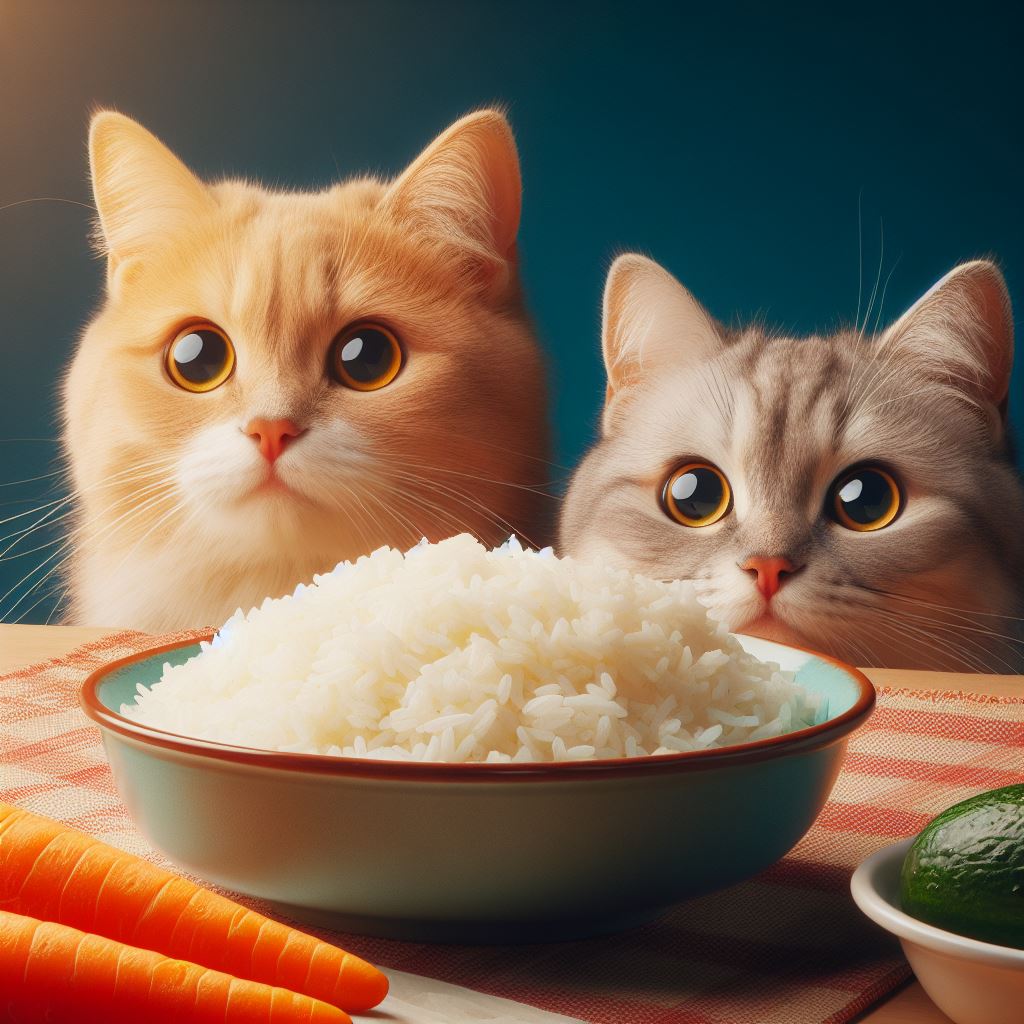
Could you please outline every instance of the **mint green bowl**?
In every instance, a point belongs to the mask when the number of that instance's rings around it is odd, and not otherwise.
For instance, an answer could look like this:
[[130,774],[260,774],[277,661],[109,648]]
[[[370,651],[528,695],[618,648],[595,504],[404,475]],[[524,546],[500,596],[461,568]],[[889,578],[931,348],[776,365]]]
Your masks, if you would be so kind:
[[824,722],[788,735],[715,750],[627,759],[527,764],[452,764],[389,762],[270,752],[197,740],[136,724],[118,713],[122,704],[134,701],[137,685],[157,682],[166,663],[179,664],[198,652],[195,642],[160,648],[103,667],[84,683],[83,709],[99,726],[118,790],[143,836],[184,870],[231,890],[270,900],[293,917],[353,932],[424,941],[539,941],[599,934],[643,922],[680,900],[737,883],[776,862],[803,836],[821,809],[837,777],[849,734],[867,719],[875,702],[874,688],[860,672],[827,657],[779,644],[741,637],[750,652],[794,672],[801,685],[826,696]]

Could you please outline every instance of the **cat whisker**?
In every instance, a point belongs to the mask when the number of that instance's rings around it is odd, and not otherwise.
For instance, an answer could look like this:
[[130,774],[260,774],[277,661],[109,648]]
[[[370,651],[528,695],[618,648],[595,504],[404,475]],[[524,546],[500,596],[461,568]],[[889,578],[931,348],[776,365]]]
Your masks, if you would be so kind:
[[[828,634],[822,636],[829,653],[838,657],[845,655],[847,650],[852,649],[856,655],[856,664],[865,667],[878,667],[879,660],[874,650],[863,635],[855,637],[852,629],[846,624],[833,623],[830,627]],[[842,640],[843,651],[837,650],[836,639]],[[844,660],[850,660],[847,656]]]
[[[426,502],[448,525],[444,528],[452,535],[462,532],[468,532],[485,542],[495,539],[483,536],[478,525],[473,525],[449,505],[453,501],[476,518],[483,518],[484,522],[495,528],[498,534],[504,537],[516,532],[529,544],[534,543],[521,529],[516,530],[505,520],[483,504],[472,499],[464,491],[448,487],[435,481],[405,474],[396,474],[392,470],[387,474],[398,483],[398,493],[408,496],[411,492],[419,504]],[[430,501],[428,495],[432,495],[438,501]]]
[[[93,518],[99,518],[109,514],[121,506],[151,495],[161,489],[175,489],[174,481],[162,475],[160,478],[144,477],[132,482],[138,484],[127,493],[107,504],[95,514]],[[88,541],[93,539],[88,533],[90,523],[84,520],[73,528],[73,532],[84,540]],[[133,510],[128,508],[125,514]]]
[[364,497],[370,500],[404,532],[410,535],[410,545],[416,542],[423,535],[423,531],[417,531],[416,527],[383,499],[376,491],[382,487],[389,492],[400,493],[397,489],[393,488],[380,478],[378,473],[371,469],[366,474],[366,485],[361,496],[340,479],[334,482],[345,492],[343,498],[333,493],[327,496],[332,505],[346,512],[350,517],[352,524],[358,532],[362,548],[368,550],[375,546],[371,539],[375,534],[374,528],[379,522],[379,518],[370,512],[362,501]]
[[92,212],[96,212],[96,208],[90,204],[85,203],[75,200],[59,197],[32,197],[16,201],[0,206],[0,212],[15,208],[24,205],[45,202],[52,202],[62,204],[74,205],[88,210]]
[[[10,544],[0,552],[0,559],[5,556],[29,536],[38,530],[47,526],[51,527],[73,515],[76,511],[73,507],[52,518],[60,509],[72,503],[75,499],[70,496],[60,502],[54,503],[52,507],[30,525],[6,535],[0,538],[0,543],[10,540]],[[46,506],[40,506],[32,511],[40,511]]]
[[862,584],[860,588],[883,597],[906,601],[938,610],[955,612],[970,618],[995,618],[1024,623],[1024,618],[1000,613],[990,612],[958,606],[945,605],[922,598],[917,596]]
[[[986,626],[960,610],[905,596],[891,595],[893,597],[910,604],[920,612],[925,609],[946,612],[943,617],[917,614],[913,612],[900,609],[891,609],[880,603],[860,601],[850,602],[855,606],[867,609],[875,613],[884,611],[905,618],[918,619],[922,621],[938,623],[946,627],[974,633],[1009,644],[1024,644],[1024,636],[1016,637],[999,632]],[[860,589],[888,597],[885,592],[863,585]],[[1001,618],[1013,618],[1006,616],[997,616]],[[987,613],[977,613],[982,616]]]
[[[373,523],[373,518],[363,504],[358,494],[343,481],[339,481],[345,492],[365,518],[357,518],[353,519],[354,524],[360,535],[363,549],[368,550],[372,545],[368,538],[368,534],[363,530],[364,522],[368,525]],[[350,509],[350,514],[354,510]]]
[[12,487],[36,482],[49,479],[56,477],[65,475],[65,470],[59,469],[49,473],[43,474],[33,477],[14,481],[0,482],[0,487]]
[[[72,537],[64,541],[58,549],[31,570],[0,597],[0,609],[17,589],[28,582],[32,577],[55,559],[59,559],[46,573],[28,587],[14,603],[3,614],[0,621],[6,621],[16,608],[48,578],[60,570],[75,553],[77,547],[76,538]],[[162,499],[160,495],[130,509],[98,533],[87,539],[91,541],[108,534],[119,526],[145,512],[156,502]]]
[[451,469],[429,463],[397,459],[388,456],[387,462],[389,466],[394,465],[425,470],[434,473],[439,473],[448,476],[456,476],[484,483],[525,491],[558,502],[563,498],[559,495],[553,494],[540,488]]
[[[455,476],[477,482],[512,488],[528,492],[555,501],[561,501],[561,497],[538,488],[456,470],[451,470],[425,462],[394,460],[388,458],[385,472],[391,472],[391,466],[400,466],[407,474],[421,481],[437,484],[436,475]],[[458,493],[468,496],[469,492],[458,489]],[[425,476],[416,470],[424,471],[431,475]],[[448,486],[456,487],[454,483]]]
[[[851,612],[851,605],[841,602],[832,602],[844,604],[844,616],[830,618],[829,632],[840,637],[843,644],[867,655],[868,660],[862,663],[867,667],[885,667],[891,659],[879,656],[877,650],[868,640],[869,636],[885,644],[887,637],[899,644],[905,644],[907,639],[906,631],[901,631],[890,621],[881,616],[873,615],[868,617]],[[931,667],[939,669],[946,667],[944,663],[935,660],[934,652],[927,650],[922,655]],[[864,606],[852,605],[853,610]]]
[[[496,443],[477,436],[464,434],[454,430],[446,430],[446,436],[471,443],[475,448],[486,448],[547,466],[561,471],[569,475],[574,471],[574,467],[569,467],[545,458],[540,457],[523,450]],[[391,454],[405,454],[400,450],[395,450]]]
[[395,469],[388,459],[388,464],[377,469],[374,475],[379,485],[384,486],[390,493],[401,496],[407,500],[411,495],[416,499],[417,505],[426,502],[436,511],[447,514],[449,524],[454,523],[461,529],[464,525],[449,509],[428,500],[427,495],[443,496],[447,490],[450,494],[453,490],[434,480],[409,471]]
[[901,610],[897,613],[904,619],[908,618],[914,621],[940,624],[944,627],[962,632],[968,632],[1009,645],[1015,644],[1024,646],[1024,637],[1015,637],[982,627],[955,622],[933,616],[921,615]]
[[[429,499],[425,494],[414,489],[418,486],[429,486],[428,493],[436,493],[440,488],[430,486],[432,482],[416,478],[408,477],[397,486],[394,472],[389,471],[387,475],[391,478],[390,491],[406,499],[412,493],[416,500],[418,508],[425,508],[431,516],[441,527],[442,531],[456,533],[467,531],[476,536],[478,532],[473,529],[452,510]],[[495,523],[500,530],[504,524]]]
[[391,472],[374,471],[374,497],[378,505],[407,532],[410,545],[417,543],[421,538],[432,531],[423,524],[417,522],[412,513],[426,517],[444,535],[460,532],[462,525],[450,511],[431,501],[424,495],[415,494],[416,501],[414,510],[409,510],[410,487],[396,483]]
[[877,336],[879,329],[884,309],[884,303],[890,281],[902,258],[902,253],[897,258],[886,277],[883,287],[875,320],[873,327],[872,334]]
[[867,637],[860,636],[855,638],[853,634],[852,630],[846,630],[846,642],[852,645],[859,654],[861,661],[860,663],[867,667],[881,667],[883,663],[881,658],[877,654],[876,649]]
[[[825,594],[825,604],[840,609],[835,613],[818,610],[806,622],[801,614],[790,613],[785,620],[798,632],[813,639],[813,645],[822,645],[829,654],[868,667],[885,667],[892,660],[881,656],[875,646],[868,641],[869,635],[880,641],[886,636],[898,641],[906,641],[906,630],[902,633],[888,620],[878,613],[885,609],[865,603],[842,598],[832,594]],[[940,669],[949,666],[937,664]]]
[[413,474],[389,469],[389,475],[412,484],[428,488],[429,493],[445,495],[471,511],[479,513],[495,526],[510,533],[519,533],[531,546],[536,546],[534,541],[525,534],[521,528],[517,530],[511,523],[463,491],[450,487],[428,478]]
[[[56,503],[50,503],[52,507],[30,525],[0,538],[0,543],[11,541],[0,553],[0,560],[6,558],[10,552],[38,530],[53,526],[77,514],[77,510],[73,504],[78,495],[70,495]],[[108,507],[105,511],[110,511],[123,501],[130,500],[145,492],[136,490],[131,492]],[[150,473],[132,479],[115,481],[121,484],[150,479],[158,474]],[[54,514],[70,504],[72,506],[58,516]],[[47,506],[38,506],[34,511],[39,511]],[[19,554],[11,557],[19,557],[26,552],[19,552]]]
[[[915,650],[915,662],[921,669],[930,669],[938,671],[946,671],[949,667],[948,663],[942,659],[934,649],[928,646]],[[899,643],[906,643],[907,637],[906,632],[890,623],[875,621],[868,628],[885,643],[885,636]],[[880,662],[876,667],[885,667],[884,662]]]
[[[865,407],[874,397],[893,377],[904,373],[904,368],[896,358],[898,350],[896,346],[881,346],[876,343],[874,357],[857,377],[852,388],[851,398],[855,399],[849,410],[849,419],[854,419],[863,412]],[[865,380],[871,372],[870,379]]]
[[[733,418],[735,406],[735,397],[719,367],[711,363],[704,367],[704,372],[698,378],[701,389],[706,395],[709,401],[718,411],[723,422],[729,422]],[[723,382],[726,386],[723,392]]]
[[858,217],[858,293],[857,310],[855,318],[855,325],[859,324],[863,295],[863,220],[862,216],[863,196],[864,188],[859,189],[857,209]]
[[[7,624],[17,624],[25,621],[37,607],[52,597],[55,591],[54,588],[46,588],[35,602],[19,615],[18,618]],[[62,595],[57,600],[49,613],[45,624],[49,624],[51,618],[66,594],[67,589],[66,585],[57,585],[56,592]]]
[[[515,534],[529,546],[536,548],[542,547],[535,538],[530,536],[522,526],[515,526],[482,503],[469,496],[467,492],[457,491],[441,487],[436,484],[424,484],[431,488],[435,494],[453,500],[473,514],[481,516],[489,523],[494,526],[503,537]],[[468,523],[466,528],[476,535],[480,531],[469,528]]]
[[935,619],[919,616],[910,616],[906,613],[901,613],[900,619],[903,623],[933,634],[941,633],[953,639],[963,649],[977,652],[979,658],[989,664],[999,663],[1010,675],[1018,670],[1013,663],[999,653],[1001,647],[1011,659],[1021,653],[1011,645],[1023,642]]
[[895,623],[906,633],[915,635],[937,644],[960,660],[986,671],[992,671],[992,665],[997,662],[1010,673],[1016,672],[1016,668],[989,646],[983,645],[981,638],[991,639],[1003,644],[1024,643],[1020,640],[975,627],[963,625],[932,617],[917,615],[911,612],[895,611],[875,605],[861,604],[860,606],[871,610],[877,614],[881,612],[895,617]]
[[[873,398],[876,393],[894,376],[902,372],[902,366],[895,366],[886,376],[870,393],[863,396],[859,402],[856,410],[857,414],[863,411],[865,415],[872,413],[894,401],[903,401],[911,397],[932,392],[943,386],[936,382],[909,394],[901,393],[894,397],[865,409],[868,400]],[[946,381],[959,381],[966,386],[962,389],[965,394],[969,394],[970,390],[977,387],[977,380],[962,373],[958,373],[950,367],[944,367],[943,376]]]
[[369,489],[367,494],[382,511],[387,516],[393,521],[397,528],[406,538],[402,546],[410,547],[416,543],[423,534],[415,528],[415,524],[393,507],[380,495]]
[[[381,496],[374,494],[373,497],[385,512],[409,534],[408,542],[410,546],[416,543],[425,535],[426,531],[418,527],[408,516],[404,515],[393,505],[387,503]],[[417,509],[425,514],[438,525],[442,532],[452,531],[454,525],[454,532],[459,532],[462,525],[446,514],[442,518],[440,507],[422,498]],[[388,485],[385,481],[377,480],[377,486],[382,487],[387,491],[403,498],[407,497],[407,491]]]
[[888,636],[898,644],[905,647],[908,641],[914,641],[914,657],[915,665],[921,668],[948,671],[950,666],[948,660],[940,655],[942,651],[963,663],[964,658],[952,645],[945,641],[936,639],[922,630],[904,623],[897,623],[886,620],[872,622],[870,627],[874,632],[882,637]]
[[[139,470],[150,466],[164,468],[172,464],[173,460],[164,457],[160,459],[151,460],[131,466],[119,472],[106,477],[101,481],[87,488],[79,489],[72,488],[71,493],[60,496],[33,509],[0,520],[0,525],[31,514],[35,511],[39,511],[52,505],[72,501],[77,497],[89,492],[107,487],[119,482],[126,482],[126,478],[131,479],[131,475]],[[54,474],[49,474],[46,476],[62,475],[65,471],[61,470]]]
[[[67,546],[89,543],[125,522],[137,512],[144,511],[153,503],[153,493],[175,488],[173,482],[163,478],[145,484],[144,480],[151,480],[155,473],[137,478],[144,483],[109,503],[98,513],[95,518],[107,515],[125,504],[132,503],[116,520],[97,532],[90,522],[84,521],[73,527],[66,542]],[[140,498],[147,500],[139,504]],[[137,482],[133,480],[124,482]]]
[[[55,505],[62,505],[74,500],[71,496],[48,502],[25,511],[0,520],[0,526],[36,513]],[[6,537],[1,539],[7,539]]]
[[[152,532],[172,514],[185,507],[188,503],[184,500],[179,502],[166,513],[137,540],[130,551],[114,569],[115,574],[123,566],[138,547]],[[48,623],[56,612],[60,604],[66,597],[70,589],[70,584],[65,583],[57,588],[61,596],[48,615],[46,622]],[[40,604],[50,596],[51,592],[47,592],[29,608],[19,616],[16,622],[22,621]],[[183,522],[178,524],[177,530],[194,514],[203,509],[192,508],[184,518]],[[150,511],[155,507],[159,507],[159,500],[154,500],[147,504],[141,511]],[[47,577],[53,576],[60,569],[61,563],[48,572]]]
[[[44,625],[50,625],[54,617],[60,610],[70,591],[70,584],[65,584],[59,588],[57,600],[53,604],[44,622]],[[36,606],[33,606],[33,610],[44,599],[40,599]]]
[[[862,351],[860,357],[852,361],[850,371],[847,377],[843,407],[844,412],[851,420],[858,413],[865,403],[892,374],[889,366],[895,359],[898,347],[890,345],[881,345],[874,341],[864,338],[863,330],[858,333],[858,341],[862,343]],[[887,374],[880,382],[880,378],[883,373]]]
[[[530,454],[525,452],[476,437],[463,435],[453,431],[449,432],[452,439],[467,443],[468,449],[464,454],[474,453],[484,449],[490,449],[515,458],[521,458],[559,470],[564,474],[562,480],[568,480],[573,472],[572,468]],[[409,459],[410,453],[407,447],[401,445],[378,443],[377,450],[387,457],[387,462],[406,460],[417,462]],[[432,463],[419,460],[418,464],[428,468],[448,469],[448,466],[436,466]],[[490,482],[514,485],[511,480],[488,478]],[[537,486],[541,493],[545,493],[539,485],[518,484],[523,487]]]
[[187,506],[188,500],[183,498],[177,502],[168,510],[161,515],[136,541],[112,571],[112,575],[116,575],[119,570],[128,562],[130,558],[146,539],[156,531],[168,518]]
[[[9,548],[0,553],[0,562],[9,562],[32,555],[61,542],[61,537],[57,536],[50,540],[31,548],[25,549],[12,554],[8,553]],[[51,523],[41,524],[40,528],[51,525],[73,514],[69,512],[57,520],[53,520]]]
[[1015,671],[1014,666],[990,649],[981,645],[977,640],[960,635],[954,630],[936,623],[928,625],[917,625],[901,621],[901,627],[919,636],[949,652],[953,658],[966,663],[979,672],[997,672],[996,663],[1012,675]]
[[868,321],[870,317],[881,280],[881,277],[884,264],[885,242],[884,235],[884,221],[879,217],[880,239],[880,252],[879,265],[874,286],[870,295],[865,313],[864,320],[859,331],[860,340],[864,340],[864,335]]
[[877,403],[866,409],[858,408],[857,412],[867,416],[895,402],[904,402],[916,396],[930,393],[934,393],[935,388],[932,384],[907,393],[901,393],[890,398]]

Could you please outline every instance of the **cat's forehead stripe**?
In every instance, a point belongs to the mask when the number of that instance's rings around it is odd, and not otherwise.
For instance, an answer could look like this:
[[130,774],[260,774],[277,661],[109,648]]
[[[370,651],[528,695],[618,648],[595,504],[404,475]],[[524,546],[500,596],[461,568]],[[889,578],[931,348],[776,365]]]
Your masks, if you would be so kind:
[[732,451],[738,455],[743,474],[736,487],[746,506],[790,507],[796,495],[816,496],[822,470],[841,443],[835,428],[840,419],[836,398],[836,378],[842,374],[841,361],[823,345],[817,350],[807,348],[816,342],[794,342],[788,339],[758,339],[754,344],[758,351],[758,371],[743,381],[745,413],[732,422]]
[[834,352],[830,352],[818,378],[812,382],[806,394],[804,406],[801,411],[801,417],[807,417],[826,394],[834,391],[842,386],[841,364]]
[[[312,331],[319,333],[343,326],[332,322],[344,297],[342,265],[345,255],[342,244],[325,246],[322,234],[299,231],[287,236],[272,218],[258,216],[248,225],[250,257],[245,261],[233,264],[229,275],[227,305],[232,324],[259,333],[263,341],[277,349],[307,338]],[[352,290],[358,290],[358,278],[350,282]]]

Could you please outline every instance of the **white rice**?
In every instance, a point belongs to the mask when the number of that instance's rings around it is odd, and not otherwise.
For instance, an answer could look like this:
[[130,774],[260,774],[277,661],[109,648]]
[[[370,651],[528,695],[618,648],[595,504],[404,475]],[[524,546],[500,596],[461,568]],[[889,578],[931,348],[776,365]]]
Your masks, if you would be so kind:
[[523,762],[638,756],[714,748],[777,735],[815,723],[818,701],[777,667],[747,654],[724,626],[710,619],[687,581],[662,582],[614,569],[521,548],[514,538],[495,551],[462,534],[437,544],[422,543],[405,554],[386,547],[320,576],[291,594],[232,617],[201,653],[182,666],[165,666],[161,680],[121,709],[125,716],[176,733],[249,747],[350,757],[430,761]]

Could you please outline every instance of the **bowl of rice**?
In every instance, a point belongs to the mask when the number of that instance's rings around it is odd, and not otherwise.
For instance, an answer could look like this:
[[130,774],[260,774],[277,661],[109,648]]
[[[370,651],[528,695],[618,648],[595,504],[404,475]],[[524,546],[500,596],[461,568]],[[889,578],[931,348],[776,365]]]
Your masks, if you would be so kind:
[[710,618],[686,581],[665,582],[520,547],[514,540],[493,551],[462,535],[402,553],[385,547],[233,618],[209,637],[160,647],[104,667],[85,681],[81,704],[100,729],[118,790],[144,836],[182,869],[232,890],[269,900],[294,917],[350,931],[426,941],[531,941],[599,934],[651,919],[675,902],[738,882],[773,864],[803,836],[829,796],[850,734],[872,711],[875,690],[860,672],[823,655],[731,633]]

